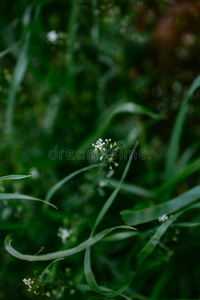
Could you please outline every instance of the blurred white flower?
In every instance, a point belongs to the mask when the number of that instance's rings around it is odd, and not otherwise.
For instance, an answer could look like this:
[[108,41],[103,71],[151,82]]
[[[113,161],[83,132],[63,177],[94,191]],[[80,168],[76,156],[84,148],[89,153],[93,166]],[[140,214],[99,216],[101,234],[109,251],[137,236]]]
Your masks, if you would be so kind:
[[165,214],[159,217],[158,218],[159,222],[162,222],[168,219],[168,216]]
[[47,33],[47,40],[51,43],[56,43],[57,39],[58,39],[58,35],[55,30],[53,30]]
[[66,243],[66,238],[67,240],[68,236],[69,238],[72,232],[71,230],[68,230],[64,228],[59,228],[58,231],[58,237],[60,237],[62,241],[62,243]]
[[37,179],[39,176],[39,172],[37,168],[34,167],[29,170],[30,174],[33,179]]
[[31,291],[32,287],[32,286],[34,283],[34,281],[30,278],[26,279],[25,277],[23,280],[23,281],[26,286],[27,284],[29,288],[28,291]]

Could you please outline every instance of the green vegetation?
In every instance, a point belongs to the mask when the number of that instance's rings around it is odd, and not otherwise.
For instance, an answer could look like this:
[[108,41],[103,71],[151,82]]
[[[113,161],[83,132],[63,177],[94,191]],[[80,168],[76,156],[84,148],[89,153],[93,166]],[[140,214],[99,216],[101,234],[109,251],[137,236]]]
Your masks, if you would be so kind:
[[2,132],[0,150],[1,163],[0,184],[0,226],[1,236],[0,300],[43,299],[117,299],[139,300],[174,299],[180,300],[200,299],[199,279],[200,275],[199,245],[200,205],[200,161],[198,153],[200,148],[199,116],[200,112],[199,37],[200,10],[197,1],[137,0],[112,1],[108,0],[42,0],[26,1],[18,0],[0,4],[1,24],[0,56],[1,68],[0,91],[1,95],[0,128]]

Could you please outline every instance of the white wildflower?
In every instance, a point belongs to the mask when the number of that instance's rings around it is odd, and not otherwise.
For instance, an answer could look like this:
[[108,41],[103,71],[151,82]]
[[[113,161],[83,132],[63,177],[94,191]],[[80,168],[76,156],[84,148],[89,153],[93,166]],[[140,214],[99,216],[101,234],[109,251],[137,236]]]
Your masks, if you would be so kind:
[[158,218],[159,222],[162,222],[168,219],[168,216],[165,214],[163,215]]
[[66,239],[69,238],[72,232],[71,230],[68,230],[64,228],[59,228],[58,231],[58,237],[60,237],[62,241],[62,243],[66,243]]
[[29,170],[30,174],[33,179],[37,179],[39,176],[39,172],[37,168],[35,167],[34,167]]
[[[101,162],[103,159],[105,163],[106,162],[110,164],[114,164],[115,167],[119,166],[118,165],[118,164],[114,162],[114,159],[116,159],[116,151],[118,150],[117,146],[117,142],[111,143],[111,139],[105,139],[105,141],[104,142],[102,138],[99,138],[95,144],[93,142],[92,145],[95,149],[94,148],[94,152],[99,154],[99,158]],[[112,169],[111,165],[110,168],[111,169]],[[114,156],[115,154],[115,158]]]
[[95,147],[95,151],[97,151],[98,148],[100,151],[104,150],[105,152],[105,148],[103,146],[105,145],[105,141],[104,143],[103,141],[100,137],[99,139],[96,143],[95,145],[93,142],[92,146]]
[[57,39],[58,39],[58,35],[55,30],[53,30],[47,33],[47,40],[51,43],[56,43]]
[[32,287],[32,286],[34,283],[34,281],[30,278],[26,279],[25,277],[23,280],[23,281],[26,286],[27,284],[29,288],[28,291],[31,291]]

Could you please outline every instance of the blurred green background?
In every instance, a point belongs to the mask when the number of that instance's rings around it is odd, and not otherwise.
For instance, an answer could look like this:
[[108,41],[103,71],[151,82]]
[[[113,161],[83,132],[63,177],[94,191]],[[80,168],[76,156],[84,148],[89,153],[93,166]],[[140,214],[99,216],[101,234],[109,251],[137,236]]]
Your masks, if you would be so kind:
[[[134,158],[125,182],[130,184],[122,189],[100,225],[97,231],[124,224],[119,212],[126,209],[141,209],[159,204],[178,196],[199,184],[200,112],[199,100],[200,92],[196,87],[187,106],[182,135],[174,135],[180,150],[168,174],[165,165],[171,137],[175,131],[174,124],[188,90],[195,78],[199,75],[200,57],[200,10],[199,1],[141,0],[70,0],[38,0],[32,1],[19,0],[0,3],[1,28],[0,33],[0,84],[1,104],[0,115],[1,143],[0,147],[1,167],[0,176],[15,174],[31,174],[30,178],[14,181],[0,181],[1,193],[19,193],[43,199],[52,186],[75,170],[92,165],[97,160],[80,156],[93,148],[92,144],[99,138],[110,138],[114,141],[124,141],[123,151],[132,149],[135,141],[139,141],[138,151],[144,151],[144,159]],[[32,201],[6,200],[0,202],[0,300],[36,299],[107,299],[107,296],[97,296],[92,292],[84,291],[84,252],[74,255],[52,265],[46,273],[37,296],[21,281],[25,278],[38,278],[49,262],[27,262],[11,256],[4,248],[4,240],[8,233],[13,233],[13,245],[19,252],[32,254],[52,252],[74,247],[88,238],[99,212],[123,173],[127,159],[118,159],[119,166],[110,172],[107,168],[94,168],[78,175],[57,191],[52,200],[59,210],[45,209],[42,203]],[[118,235],[115,242],[106,239],[96,244],[92,249],[92,262],[97,281],[103,286],[118,290],[127,279],[129,285],[122,291],[130,299],[200,299],[199,234],[200,213],[198,209],[187,212],[179,218],[182,226],[171,226],[143,265],[137,264],[137,255],[153,234],[160,222],[156,221],[136,226],[139,232],[138,236],[121,239]],[[64,244],[58,234],[59,228],[65,228],[72,233]],[[145,190],[136,193],[135,184]],[[140,110],[135,110],[134,103],[140,105]],[[151,196],[158,190],[158,197]],[[164,185],[170,178],[172,182]],[[110,299],[121,299],[117,296]],[[66,153],[72,153],[69,158]]]

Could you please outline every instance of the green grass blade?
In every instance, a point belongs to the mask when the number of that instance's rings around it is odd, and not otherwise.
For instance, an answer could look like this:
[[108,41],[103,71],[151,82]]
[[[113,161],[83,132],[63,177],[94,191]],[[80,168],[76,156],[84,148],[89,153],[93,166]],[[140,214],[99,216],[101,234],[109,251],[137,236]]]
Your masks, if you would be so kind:
[[119,232],[108,236],[103,239],[103,243],[104,241],[107,242],[115,242],[120,241],[125,239],[130,238],[134,236],[137,236],[138,234],[138,232],[126,231],[122,231],[124,232]]
[[[26,70],[28,59],[28,47],[30,42],[31,32],[29,28],[25,37],[24,42],[17,60],[10,86],[8,94],[8,99],[5,118],[5,128],[8,138],[8,140],[10,140],[12,135],[13,119],[13,115],[16,96],[18,89],[19,86],[22,81],[23,78]],[[25,12],[27,22],[30,23],[31,17],[31,7],[28,7]]]
[[[120,181],[118,185],[114,191],[108,199],[101,210],[97,218],[92,231],[90,237],[92,237],[97,227],[105,215],[115,199],[126,176],[128,172],[131,162],[134,152],[138,144],[138,142],[137,141],[132,151],[130,156],[123,173]],[[86,280],[88,284],[92,291],[99,293],[102,293],[97,283],[91,267],[90,252],[90,248],[87,248],[86,250],[84,262],[84,271]]]
[[137,257],[137,261],[139,265],[144,262],[147,258],[153,251],[157,245],[161,238],[167,230],[172,224],[182,213],[182,211],[175,214],[175,215],[171,217],[160,225],[155,233],[147,243],[142,249],[139,253]]
[[177,118],[175,124],[171,138],[168,150],[166,159],[166,163],[165,178],[169,178],[173,172],[174,166],[175,163],[178,156],[179,150],[180,139],[183,126],[187,110],[188,103],[192,94],[199,88],[200,84],[200,76],[198,76],[194,81],[191,86],[182,104]]
[[149,222],[156,219],[164,214],[169,214],[179,210],[180,209],[188,205],[192,204],[192,203],[200,198],[200,186],[196,186],[196,187],[167,202],[144,209],[136,211],[128,210],[122,211],[121,214],[122,218],[127,225],[131,225],[133,226],[135,225],[144,223]]
[[[191,209],[193,209],[200,208],[200,203],[196,203],[198,204],[191,205],[173,215],[174,216],[170,216],[170,218],[161,224],[158,228],[155,233],[148,242],[142,249],[139,253],[137,258],[138,260],[138,264],[140,264],[144,262],[147,258],[153,251],[159,242],[161,238],[167,230],[178,217],[185,212]],[[197,222],[194,226],[200,225]],[[187,227],[192,227],[192,226],[188,226],[188,222],[187,224]]]
[[102,115],[98,122],[99,124],[97,128],[94,133],[90,136],[88,138],[84,143],[79,146],[79,149],[83,149],[85,152],[91,145],[91,144],[104,134],[108,127],[109,129],[110,124],[115,116],[122,113],[138,114],[145,115],[158,120],[163,118],[163,116],[154,113],[143,106],[130,102],[126,102],[128,103],[122,103],[112,106],[106,113]]
[[29,177],[31,177],[31,175],[9,175],[1,177],[0,176],[0,181],[15,180],[23,179]]
[[[154,198],[156,197],[156,193],[153,192],[144,188],[140,187],[136,185],[126,183],[122,183],[120,190],[121,191],[127,192],[132,194],[146,198]],[[120,181],[113,179],[109,179],[108,182],[108,184],[111,184],[115,189]]]
[[86,167],[83,168],[79,170],[72,173],[54,185],[48,192],[45,199],[49,202],[52,197],[58,189],[62,187],[64,184],[77,175],[81,173],[91,169],[94,168],[103,166],[103,164],[96,164]]
[[170,177],[170,179],[166,181],[154,191],[157,193],[162,193],[169,188],[173,186],[178,182],[186,178],[191,175],[200,170],[200,159],[198,159],[194,161],[181,169],[176,173]]
[[126,166],[123,173],[120,181],[118,185],[114,191],[108,199],[101,210],[97,218],[92,231],[91,236],[92,236],[98,225],[101,221],[105,215],[115,199],[118,193],[125,178],[127,174],[130,167],[131,162],[133,157],[133,155],[138,144],[138,142],[137,141],[132,151]]
[[175,223],[174,226],[179,227],[192,227],[199,226],[200,225],[199,221],[198,223],[196,222],[178,222],[180,223]]
[[91,264],[90,257],[91,248],[87,248],[89,249],[86,249],[84,261],[84,272],[86,280],[90,288],[93,292],[99,293],[101,294],[102,292],[96,280],[92,270],[91,268]]
[[102,239],[107,235],[113,231],[117,229],[133,229],[132,227],[124,225],[120,226],[119,226],[107,229],[99,233],[85,241],[73,248],[69,249],[41,255],[33,255],[23,254],[14,249],[11,244],[12,240],[11,235],[8,235],[5,239],[4,245],[6,250],[13,256],[19,259],[29,261],[43,261],[54,260],[60,258],[64,258],[73,255],[82,251],[95,244]]
[[0,193],[0,200],[26,200],[37,201],[42,202],[53,207],[53,208],[57,209],[57,207],[56,206],[52,204],[47,202],[47,201],[39,199],[40,198],[37,198],[25,195],[10,193]]
[[63,260],[65,259],[63,258],[59,258],[55,260],[48,265],[44,270],[39,277],[40,282],[42,282],[44,276],[47,271],[51,266],[52,265],[56,262]]
[[14,50],[12,49],[15,49],[19,44],[19,42],[14,43],[12,46],[11,46],[4,50],[5,51],[0,52],[0,59],[7,55],[8,54]]
[[[103,286],[100,286],[100,288],[102,291],[102,295],[97,295],[90,298],[87,300],[92,299],[105,299],[105,297],[111,297],[111,298],[115,297],[120,296],[125,299],[130,300],[132,300],[132,298],[130,298],[127,296],[119,292],[115,292],[108,288]],[[91,291],[90,287],[87,285],[82,284],[78,284],[77,287],[80,291],[88,292]],[[148,300],[146,298],[134,293],[134,299]]]

